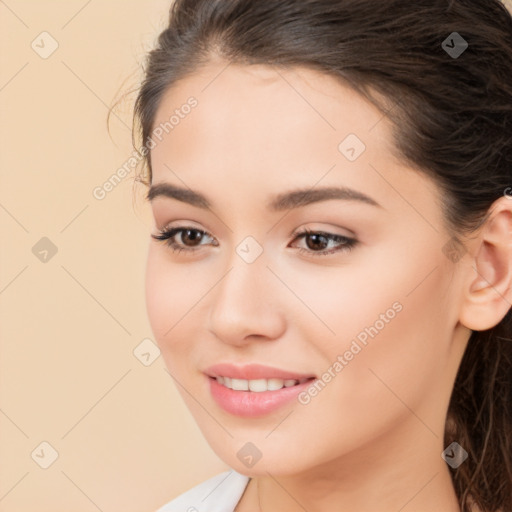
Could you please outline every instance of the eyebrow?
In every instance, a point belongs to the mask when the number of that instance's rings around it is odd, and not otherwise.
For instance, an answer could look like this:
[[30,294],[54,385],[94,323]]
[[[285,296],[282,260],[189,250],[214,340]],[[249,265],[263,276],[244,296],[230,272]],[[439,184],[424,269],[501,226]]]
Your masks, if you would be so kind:
[[[325,188],[303,189],[298,189],[278,194],[267,204],[267,208],[272,211],[280,211],[298,208],[317,202],[336,199],[340,200],[357,201],[381,208],[380,204],[370,197],[360,192],[350,188],[344,187],[323,187]],[[151,186],[146,196],[147,200],[151,201],[158,197],[165,197],[174,199],[204,209],[209,209],[212,203],[202,194],[187,188],[183,188],[167,183],[159,183]]]

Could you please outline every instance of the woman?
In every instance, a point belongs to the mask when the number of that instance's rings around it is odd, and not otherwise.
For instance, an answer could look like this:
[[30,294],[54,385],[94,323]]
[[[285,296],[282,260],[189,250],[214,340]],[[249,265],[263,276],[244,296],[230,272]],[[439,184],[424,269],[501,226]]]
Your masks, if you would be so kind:
[[147,173],[143,176],[155,221],[148,253],[146,298],[149,321],[171,376],[213,450],[232,468],[169,502],[159,512],[180,511],[439,512],[512,511],[512,200],[512,18],[499,0],[435,0],[413,3],[403,0],[175,0],[168,25],[148,59],[145,78],[136,103]]

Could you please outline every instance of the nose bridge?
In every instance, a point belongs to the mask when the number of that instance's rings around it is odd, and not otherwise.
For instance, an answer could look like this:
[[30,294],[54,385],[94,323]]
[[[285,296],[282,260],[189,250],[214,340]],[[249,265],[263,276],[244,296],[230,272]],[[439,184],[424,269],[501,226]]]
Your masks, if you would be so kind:
[[[229,270],[217,286],[211,303],[210,330],[223,340],[232,343],[242,343],[249,335],[257,335],[261,337],[276,338],[284,327],[284,320],[281,310],[278,306],[278,295],[272,282],[272,275],[266,265],[266,258],[262,255],[250,262],[235,252],[229,260]],[[247,247],[241,244],[242,249]]]

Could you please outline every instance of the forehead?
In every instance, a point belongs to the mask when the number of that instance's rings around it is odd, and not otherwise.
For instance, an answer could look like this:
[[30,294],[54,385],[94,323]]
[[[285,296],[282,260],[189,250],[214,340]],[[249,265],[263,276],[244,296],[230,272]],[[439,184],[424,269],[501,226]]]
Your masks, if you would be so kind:
[[[175,118],[171,128],[162,134],[167,144],[156,147],[152,154],[159,154],[165,145],[169,154],[171,147],[192,149],[192,145],[202,153],[208,152],[225,153],[226,157],[235,149],[241,154],[263,157],[263,150],[267,153],[272,150],[281,153],[283,157],[291,149],[297,158],[304,158],[314,148],[316,152],[324,150],[336,154],[338,143],[351,133],[356,134],[367,143],[380,146],[387,142],[388,128],[380,111],[354,91],[335,78],[310,69],[300,68],[277,69],[262,65],[243,66],[214,61],[173,85],[162,97],[154,122],[154,127],[169,125],[169,118],[183,109],[190,113]],[[190,110],[186,105],[192,96],[198,105]],[[379,130],[373,130],[379,124]]]
[[[356,134],[366,145],[380,151],[388,149],[391,142],[387,120],[379,110],[347,86],[334,78],[316,71],[303,68],[276,69],[266,66],[244,66],[215,61],[176,83],[162,97],[153,125],[154,130],[160,129],[160,139],[152,151],[153,173],[157,174],[163,161],[181,166],[186,159],[190,167],[204,166],[204,160],[211,159],[211,154],[228,166],[235,160],[273,168],[278,164],[290,165],[299,161],[305,166],[312,165],[321,153],[329,160],[338,159],[340,155],[338,146],[349,134]],[[191,109],[187,104],[193,97],[196,105]]]

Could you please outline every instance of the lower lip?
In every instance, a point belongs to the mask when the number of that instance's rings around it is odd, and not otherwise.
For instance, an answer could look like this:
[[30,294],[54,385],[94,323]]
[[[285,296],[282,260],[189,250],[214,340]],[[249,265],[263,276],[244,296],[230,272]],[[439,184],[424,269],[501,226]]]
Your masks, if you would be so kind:
[[311,379],[301,384],[289,387],[284,387],[279,390],[259,392],[243,391],[236,391],[228,388],[220,384],[212,377],[208,377],[210,384],[210,391],[215,402],[223,409],[227,412],[240,417],[253,418],[262,416],[275,411],[297,398],[300,393],[309,387],[314,379]]

